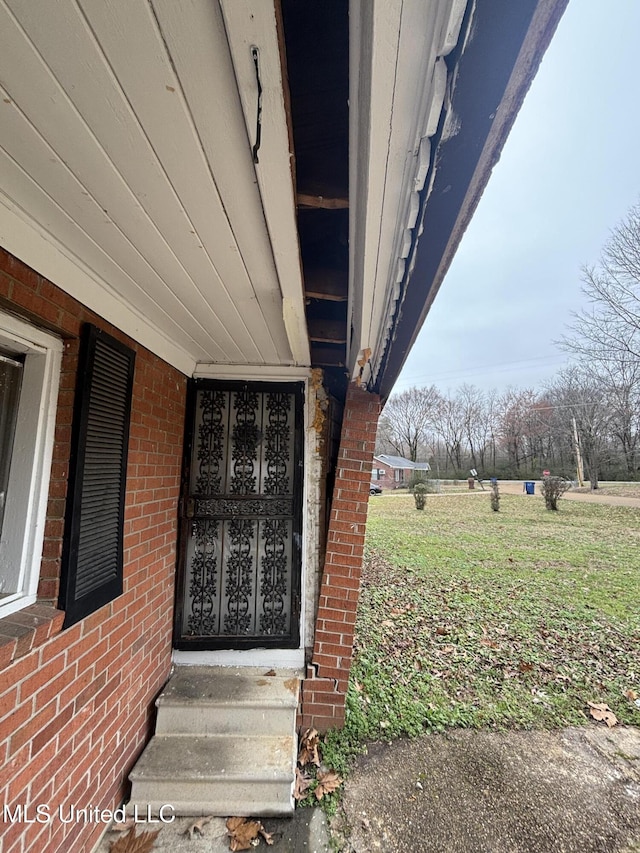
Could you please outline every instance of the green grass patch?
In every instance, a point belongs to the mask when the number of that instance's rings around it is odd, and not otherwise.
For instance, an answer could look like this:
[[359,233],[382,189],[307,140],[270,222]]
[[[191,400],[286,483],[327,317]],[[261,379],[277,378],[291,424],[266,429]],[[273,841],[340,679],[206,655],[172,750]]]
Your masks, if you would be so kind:
[[391,496],[371,500],[367,528],[367,551],[356,631],[356,646],[347,701],[347,721],[344,730],[330,734],[327,743],[331,765],[344,772],[347,759],[366,740],[411,736],[452,727],[547,728],[586,723],[589,702],[606,702],[621,722],[640,725],[640,711],[633,698],[640,695],[640,512],[631,508],[561,501],[559,513],[546,511],[542,500],[503,495],[499,514],[491,511],[489,496],[428,496],[424,512],[416,512],[412,496]]

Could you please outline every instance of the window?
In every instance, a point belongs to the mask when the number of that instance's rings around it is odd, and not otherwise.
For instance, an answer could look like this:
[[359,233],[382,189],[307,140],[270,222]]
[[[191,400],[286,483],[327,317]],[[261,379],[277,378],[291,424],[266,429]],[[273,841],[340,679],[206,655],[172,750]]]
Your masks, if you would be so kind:
[[123,577],[123,532],[128,442],[135,353],[117,340],[88,323],[84,328],[79,364],[72,441],[72,453],[65,525],[59,607],[65,611],[65,627],[75,623],[122,593]]
[[12,453],[18,409],[23,364],[24,360],[22,357],[0,350],[0,532],[2,528],[5,500],[7,492]]
[[46,515],[62,345],[60,339],[10,315],[0,314],[0,619],[33,603],[36,599]]
[[395,482],[399,483],[404,481],[404,471],[401,469],[395,469],[394,472],[394,476]]

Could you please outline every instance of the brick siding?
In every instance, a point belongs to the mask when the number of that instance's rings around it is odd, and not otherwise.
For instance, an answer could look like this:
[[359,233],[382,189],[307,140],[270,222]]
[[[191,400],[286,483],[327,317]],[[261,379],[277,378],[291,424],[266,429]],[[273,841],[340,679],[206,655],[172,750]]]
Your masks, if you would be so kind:
[[318,606],[313,654],[302,689],[301,725],[305,728],[313,726],[321,732],[344,724],[346,692],[352,656],[353,638],[360,584],[371,471],[380,406],[379,397],[351,385],[346,399],[330,518],[326,553]]
[[[170,667],[177,519],[186,389],[186,378],[0,248],[0,305],[65,338],[56,424],[54,452],[39,589],[40,603],[0,622],[0,806],[47,804],[54,818],[48,823],[13,823],[0,821],[1,853],[77,853],[91,851],[105,825],[92,823],[65,824],[56,819],[57,808],[116,807],[125,795],[127,774],[148,738],[154,699],[168,676]],[[61,631],[62,614],[54,609],[58,591],[80,327],[90,321],[137,350],[129,446],[124,534],[124,594],[66,631]]]
[[[374,460],[372,468],[376,468],[380,471],[383,471],[383,476],[379,478],[372,477],[372,482],[378,484],[382,489],[391,490],[406,486],[414,473],[414,470],[409,468],[404,469],[395,469],[380,460]],[[402,480],[396,480],[396,470],[402,470],[403,473]]]

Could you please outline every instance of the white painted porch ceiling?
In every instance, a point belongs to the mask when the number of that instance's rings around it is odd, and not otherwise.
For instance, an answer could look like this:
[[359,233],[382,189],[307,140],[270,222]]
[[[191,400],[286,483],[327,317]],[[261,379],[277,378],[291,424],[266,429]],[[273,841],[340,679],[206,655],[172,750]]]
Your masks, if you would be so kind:
[[[273,3],[262,0],[35,0],[0,0],[0,243],[70,293],[189,374],[198,363],[274,366],[309,362],[288,144]],[[263,146],[258,167],[252,161],[257,96],[250,47],[259,45],[263,88]]]

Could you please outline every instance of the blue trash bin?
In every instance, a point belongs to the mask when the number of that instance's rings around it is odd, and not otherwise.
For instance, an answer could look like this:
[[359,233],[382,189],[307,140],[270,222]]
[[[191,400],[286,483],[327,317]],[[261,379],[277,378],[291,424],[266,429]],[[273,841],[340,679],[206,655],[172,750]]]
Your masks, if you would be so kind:
[[535,491],[535,482],[531,481],[525,481],[524,485],[525,487],[525,491],[527,495],[534,495]]

